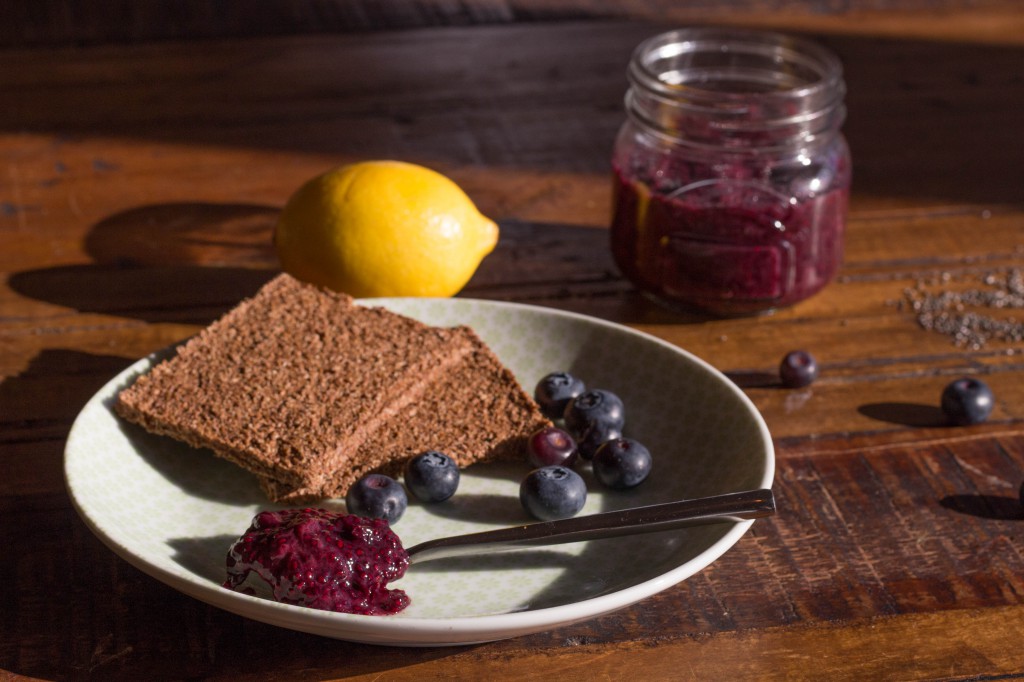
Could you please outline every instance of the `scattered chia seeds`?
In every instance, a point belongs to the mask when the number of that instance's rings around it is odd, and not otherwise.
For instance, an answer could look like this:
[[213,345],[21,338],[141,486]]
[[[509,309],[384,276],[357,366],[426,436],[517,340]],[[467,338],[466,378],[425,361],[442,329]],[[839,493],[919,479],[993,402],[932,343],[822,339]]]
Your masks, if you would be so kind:
[[[904,290],[904,298],[897,303],[900,309],[912,311],[922,329],[944,334],[950,337],[956,346],[976,350],[981,349],[990,341],[1021,342],[1024,338],[1024,322],[1018,321],[1011,313],[1016,310],[1024,310],[1024,274],[1018,267],[1003,271],[992,271],[970,279],[954,277],[950,272],[944,272],[928,281],[922,280]],[[947,286],[957,282],[965,282],[964,288],[934,291],[930,288],[938,285]],[[992,316],[995,311],[1007,313],[1001,317]]]

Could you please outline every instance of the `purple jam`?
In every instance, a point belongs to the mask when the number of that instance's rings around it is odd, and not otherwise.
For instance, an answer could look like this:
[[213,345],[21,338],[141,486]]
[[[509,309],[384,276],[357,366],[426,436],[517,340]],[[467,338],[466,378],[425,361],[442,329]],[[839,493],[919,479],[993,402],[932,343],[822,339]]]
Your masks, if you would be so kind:
[[388,590],[386,584],[402,577],[409,564],[408,555],[386,521],[308,508],[273,512],[265,511],[258,514],[247,531],[231,547],[227,556],[227,579],[222,586],[237,591],[252,571],[270,585],[277,601],[330,611],[370,615],[394,614],[404,609],[411,601],[403,590]]
[[662,188],[656,181],[614,168],[614,210],[611,232],[612,253],[623,274],[644,292],[672,306],[699,309],[718,315],[745,315],[789,305],[817,293],[834,277],[842,258],[845,217],[848,198],[847,169],[842,168],[840,181],[819,191],[799,193],[742,175]]

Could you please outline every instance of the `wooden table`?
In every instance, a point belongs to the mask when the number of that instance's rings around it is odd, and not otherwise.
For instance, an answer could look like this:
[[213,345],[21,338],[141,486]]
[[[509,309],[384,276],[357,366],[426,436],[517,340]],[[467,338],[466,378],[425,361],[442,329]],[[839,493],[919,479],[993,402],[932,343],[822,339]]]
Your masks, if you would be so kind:
[[[807,33],[837,51],[846,66],[855,182],[845,264],[838,281],[805,303],[767,317],[721,320],[668,313],[639,297],[614,269],[607,251],[610,144],[620,122],[625,63],[638,40],[695,16],[641,11],[632,17],[592,20],[582,9],[569,21],[505,22],[408,30],[6,49],[0,62],[0,273],[0,679],[493,679],[1003,679],[1024,676],[1024,516],[1017,498],[1024,470],[1024,341],[997,338],[975,347],[958,347],[950,334],[927,330],[907,302],[964,289],[993,290],[992,280],[1024,266],[1024,32],[1018,7],[1009,0],[931,14],[896,12],[713,15],[720,19]],[[72,508],[62,481],[62,447],[72,420],[89,396],[133,360],[192,334],[267,280],[278,268],[268,242],[277,212],[300,182],[341,162],[386,156],[430,165],[452,176],[502,228],[501,242],[462,295],[530,303],[594,315],[652,333],[708,359],[745,389],[768,422],[777,450],[777,517],[757,523],[732,551],[694,578],[634,606],[576,626],[485,645],[439,649],[405,649],[352,644],[275,628],[229,614],[177,593],[120,560],[91,534]],[[961,374],[983,377],[998,396],[990,421],[974,427],[945,427],[937,407],[941,387]],[[772,377],[783,353],[799,346],[818,355],[823,376],[807,390],[781,390]],[[986,307],[981,313],[1003,321],[1024,311]]]

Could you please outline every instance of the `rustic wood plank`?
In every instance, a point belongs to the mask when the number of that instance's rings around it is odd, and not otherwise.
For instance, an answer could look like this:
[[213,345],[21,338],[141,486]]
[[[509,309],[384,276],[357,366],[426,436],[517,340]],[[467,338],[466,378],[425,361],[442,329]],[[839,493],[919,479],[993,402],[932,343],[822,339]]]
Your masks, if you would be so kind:
[[[557,652],[527,650],[517,654],[516,662],[523,667],[522,680],[537,680],[559,678],[629,679],[640,671],[651,678],[689,680],[711,679],[816,680],[858,681],[868,679],[980,679],[974,675],[979,669],[987,672],[983,678],[1016,679],[1019,675],[1019,656],[1012,650],[1019,634],[1020,608],[1007,607],[1003,609],[881,618],[854,625],[828,626],[811,631],[782,628],[764,631],[745,632],[660,643],[657,647],[624,644],[597,646],[585,644]],[[481,662],[456,654],[451,669],[480,677],[501,676],[509,664],[503,659]],[[410,661],[388,670],[388,680],[416,680],[431,672],[431,664]],[[353,678],[338,668],[335,679],[372,680],[378,673],[364,673]],[[270,679],[256,674],[245,679]]]
[[[782,6],[767,0],[693,0],[684,4],[642,0],[577,0],[553,2],[546,0],[422,0],[415,3],[344,0],[269,0],[255,4],[232,0],[212,5],[198,0],[190,0],[169,5],[142,3],[113,3],[96,0],[40,0],[36,2],[12,3],[0,32],[0,46],[38,46],[72,44],[123,43],[168,40],[203,40],[260,36],[413,29],[433,27],[637,18],[685,23],[721,23],[774,24],[826,26],[837,31],[886,31],[898,34],[1004,35],[1021,19],[1013,0],[853,0],[841,3],[824,0],[794,0]],[[963,14],[961,21],[950,22],[947,15],[956,12]]]
[[[364,36],[270,40],[197,46],[163,45],[133,47],[131,59],[122,59],[116,48],[98,48],[89,52],[28,52],[0,66],[0,81],[7,85],[11,102],[0,121],[8,129],[108,137],[143,136],[147,139],[320,153],[336,162],[372,156],[398,156],[442,166],[516,170],[517,183],[530,183],[517,192],[498,190],[502,203],[492,202],[492,189],[479,198],[494,215],[546,220],[560,207],[563,215],[579,215],[581,224],[606,224],[608,198],[596,199],[591,182],[607,174],[609,148],[622,116],[625,64],[634,45],[667,25],[582,23],[521,29],[479,28],[468,42],[454,43],[448,31],[397,33],[386,44]],[[847,64],[849,119],[846,127],[855,159],[855,212],[881,206],[1020,203],[1023,192],[1014,180],[1024,152],[1004,139],[1024,99],[1014,80],[1020,78],[1021,47],[886,39],[855,36],[817,36],[838,52]],[[146,156],[111,146],[74,165],[64,160],[62,167],[99,173],[138,168]],[[301,175],[280,174],[276,183],[262,184],[273,197],[294,187]],[[193,161],[189,177],[207,182],[226,177]],[[931,64],[928,73],[907,80],[907,62]],[[473,173],[464,171],[469,188],[496,184],[474,181]],[[373,63],[374,69],[350,68],[354,63]],[[585,174],[562,183],[559,174]],[[530,50],[517,48],[528,34]],[[586,64],[582,69],[565,68],[568,63]],[[544,184],[531,188],[531,174]],[[146,103],[141,116],[135,103]]]

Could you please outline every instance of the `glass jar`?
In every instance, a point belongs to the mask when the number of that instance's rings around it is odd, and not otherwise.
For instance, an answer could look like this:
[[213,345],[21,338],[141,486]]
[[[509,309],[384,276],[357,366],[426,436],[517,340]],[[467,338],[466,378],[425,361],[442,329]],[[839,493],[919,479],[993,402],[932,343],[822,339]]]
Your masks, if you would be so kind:
[[752,314],[792,304],[818,292],[833,278],[841,262],[851,170],[848,146],[839,129],[845,117],[843,69],[834,54],[812,43],[783,35],[735,29],[696,28],[669,32],[646,40],[635,49],[628,70],[630,86],[625,98],[627,118],[619,132],[613,153],[614,193],[611,246],[617,266],[642,292],[671,307],[702,310],[717,315]]

